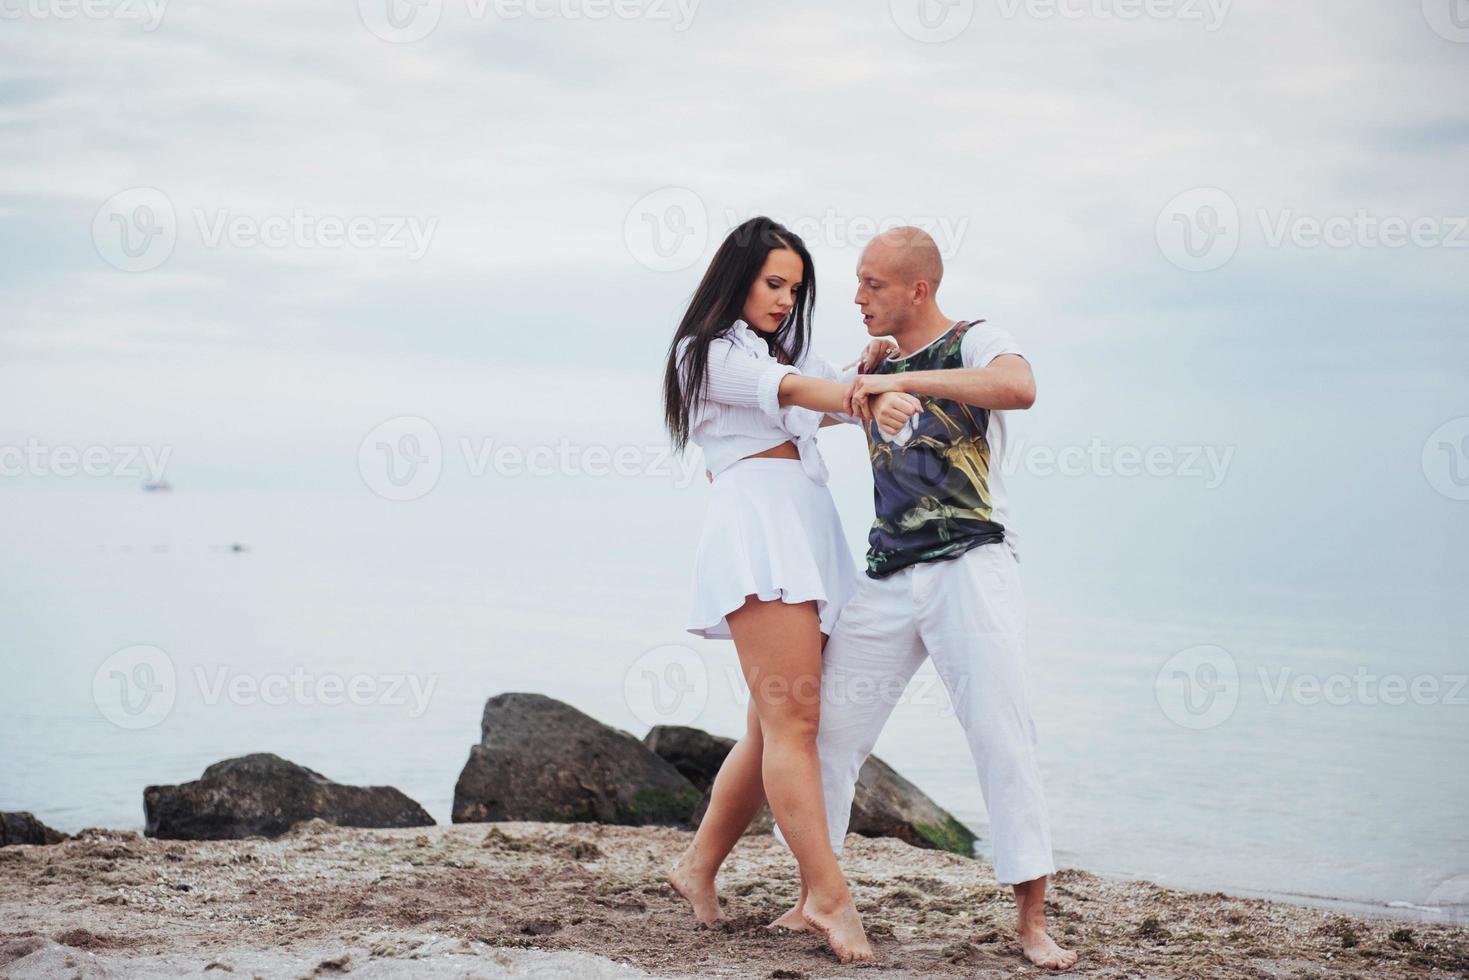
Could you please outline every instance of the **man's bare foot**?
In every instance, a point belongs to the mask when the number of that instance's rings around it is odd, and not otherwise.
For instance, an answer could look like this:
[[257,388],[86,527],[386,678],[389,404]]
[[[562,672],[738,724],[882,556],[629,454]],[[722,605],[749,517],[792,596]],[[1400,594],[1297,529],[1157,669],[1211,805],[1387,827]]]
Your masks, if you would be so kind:
[[874,954],[863,929],[860,917],[849,898],[845,904],[832,911],[817,908],[814,900],[808,899],[802,910],[803,917],[810,927],[823,936],[842,964],[873,961]]
[[1043,968],[1057,970],[1067,970],[1077,962],[1079,954],[1060,948],[1044,929],[1020,932],[1020,940],[1024,954],[1029,961]]
[[671,886],[690,903],[699,925],[710,926],[724,918],[713,879],[692,874],[685,866],[685,860],[681,859],[666,879]]
[[796,932],[810,931],[810,927],[803,915],[804,902],[799,901],[796,905],[767,926],[768,930],[784,930]]

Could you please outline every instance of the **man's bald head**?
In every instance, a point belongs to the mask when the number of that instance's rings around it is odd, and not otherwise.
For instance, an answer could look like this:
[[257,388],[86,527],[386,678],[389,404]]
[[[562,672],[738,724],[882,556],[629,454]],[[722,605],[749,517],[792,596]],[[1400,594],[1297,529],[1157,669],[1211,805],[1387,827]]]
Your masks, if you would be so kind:
[[923,229],[915,227],[899,227],[880,233],[867,245],[862,262],[881,266],[906,287],[921,281],[928,282],[930,295],[936,293],[942,280],[944,269],[942,257],[934,239]]

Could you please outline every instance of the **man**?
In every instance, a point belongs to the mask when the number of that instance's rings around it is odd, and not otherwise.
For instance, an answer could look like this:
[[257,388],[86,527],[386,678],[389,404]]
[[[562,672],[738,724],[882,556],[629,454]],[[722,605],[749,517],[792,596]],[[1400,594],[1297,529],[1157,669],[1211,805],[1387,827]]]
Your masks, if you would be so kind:
[[1027,958],[1043,968],[1064,969],[1076,963],[1077,954],[1061,949],[1046,932],[1044,904],[1047,877],[1054,871],[1048,823],[1034,749],[1036,737],[1026,701],[1023,599],[1000,470],[1005,436],[1005,411],[1028,409],[1036,397],[1031,367],[1007,333],[979,322],[954,322],[941,312],[934,298],[944,271],[934,239],[919,229],[902,228],[877,237],[861,255],[855,299],[871,336],[890,336],[899,347],[893,357],[854,381],[849,393],[851,411],[870,419],[873,398],[886,391],[916,395],[923,407],[900,437],[890,439],[869,421],[867,429],[874,477],[876,518],[869,539],[867,578],[843,610],[824,653],[822,710],[818,740],[831,842],[841,852],[858,773],[904,689],[925,658],[932,659],[968,740],[990,817],[997,881],[1015,888],[1020,943]]

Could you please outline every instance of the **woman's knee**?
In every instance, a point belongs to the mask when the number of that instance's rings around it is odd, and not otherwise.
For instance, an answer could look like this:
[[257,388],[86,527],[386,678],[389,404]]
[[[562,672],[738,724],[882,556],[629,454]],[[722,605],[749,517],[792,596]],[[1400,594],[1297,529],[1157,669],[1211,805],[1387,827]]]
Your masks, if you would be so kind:
[[806,703],[792,699],[782,701],[767,704],[762,708],[761,717],[764,738],[766,742],[800,740],[815,744],[820,724],[820,702]]

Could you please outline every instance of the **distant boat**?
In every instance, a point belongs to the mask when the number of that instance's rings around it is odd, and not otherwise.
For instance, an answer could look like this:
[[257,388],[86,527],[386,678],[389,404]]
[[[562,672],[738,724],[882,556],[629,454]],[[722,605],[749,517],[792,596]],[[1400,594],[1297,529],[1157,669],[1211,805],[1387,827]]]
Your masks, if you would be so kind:
[[173,489],[170,483],[165,480],[154,482],[147,482],[143,484],[143,490],[147,492],[169,492]]

